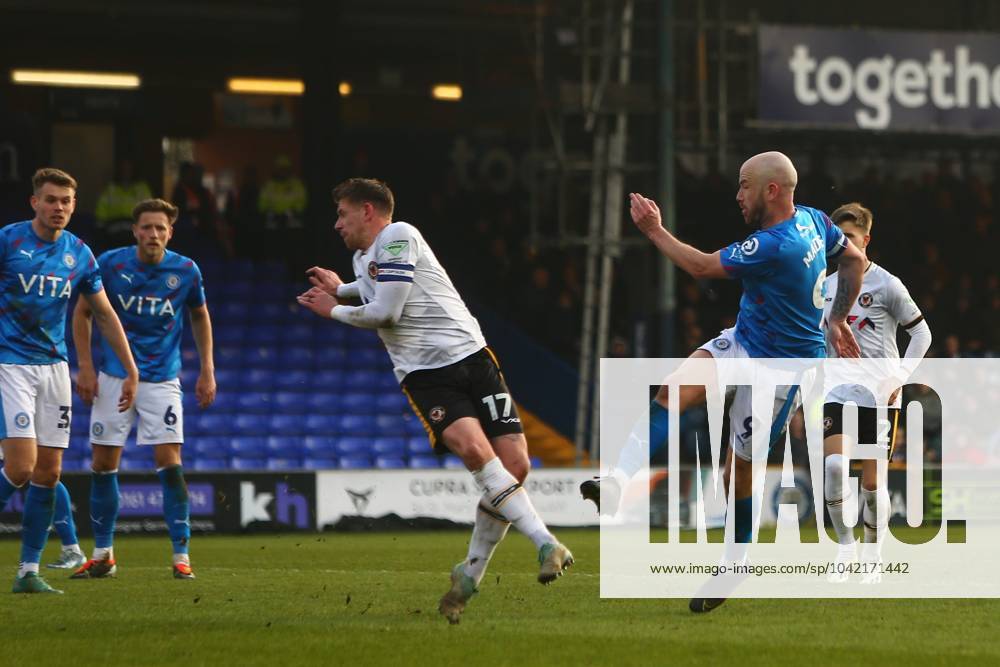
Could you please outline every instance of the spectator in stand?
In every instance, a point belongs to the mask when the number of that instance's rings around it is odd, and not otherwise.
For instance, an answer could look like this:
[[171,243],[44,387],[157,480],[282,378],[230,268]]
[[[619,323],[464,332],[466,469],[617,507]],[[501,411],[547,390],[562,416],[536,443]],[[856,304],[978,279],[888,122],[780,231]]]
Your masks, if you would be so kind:
[[134,244],[132,211],[137,203],[152,198],[152,193],[147,183],[134,177],[133,164],[128,158],[118,161],[115,178],[105,186],[99,197],[96,209],[96,223],[99,243],[95,245],[95,249],[105,250]]
[[239,186],[231,191],[227,198],[225,214],[228,223],[234,234],[236,251],[239,255],[258,260],[266,258],[268,250],[264,241],[263,221],[259,209],[260,186],[257,168],[251,164],[245,168]]
[[219,245],[219,233],[218,214],[214,196],[203,184],[203,168],[196,163],[186,162],[181,164],[178,181],[172,193],[172,202],[180,210],[174,227],[176,237],[173,243],[177,252],[187,255],[197,254],[199,246],[207,246],[217,250]]
[[265,183],[260,192],[258,206],[264,225],[266,245],[274,250],[278,250],[288,264],[291,275],[299,275],[304,268],[302,253],[305,252],[305,224],[304,217],[307,204],[307,196],[304,184],[293,172],[291,160],[283,155],[276,158],[271,178]]

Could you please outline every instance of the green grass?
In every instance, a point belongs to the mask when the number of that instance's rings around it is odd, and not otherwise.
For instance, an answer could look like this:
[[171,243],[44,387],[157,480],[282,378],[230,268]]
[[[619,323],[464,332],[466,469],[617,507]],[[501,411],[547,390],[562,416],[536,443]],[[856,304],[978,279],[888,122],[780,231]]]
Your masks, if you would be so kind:
[[[120,537],[115,545],[121,571],[117,580],[69,581],[64,573],[49,571],[48,580],[65,591],[64,596],[18,596],[0,592],[0,635],[15,641],[3,656],[3,665],[287,665],[536,665],[718,664],[721,658],[741,664],[943,664],[955,661],[1000,664],[1000,646],[994,635],[1000,602],[991,600],[734,600],[708,615],[690,615],[684,600],[600,600],[598,589],[598,532],[561,530],[560,536],[575,551],[577,566],[549,588],[536,584],[534,550],[525,538],[512,534],[500,548],[480,589],[459,626],[450,626],[436,612],[437,601],[448,585],[447,571],[464,555],[467,535],[462,532],[375,534],[315,534],[196,538],[192,544],[196,581],[172,580],[167,538]],[[0,540],[0,561],[11,564],[4,587],[11,583],[18,552],[17,540]],[[43,562],[53,559],[59,545],[50,545]]]

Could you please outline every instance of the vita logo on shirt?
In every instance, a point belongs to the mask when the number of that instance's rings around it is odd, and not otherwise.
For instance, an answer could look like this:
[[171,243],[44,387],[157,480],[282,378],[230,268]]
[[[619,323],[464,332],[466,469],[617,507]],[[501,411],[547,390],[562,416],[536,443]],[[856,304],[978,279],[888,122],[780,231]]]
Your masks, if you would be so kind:
[[139,315],[142,315],[145,307],[145,314],[150,315],[175,317],[175,311],[169,299],[159,297],[130,295],[127,299],[122,295],[118,294],[118,298],[123,310],[127,312],[134,312]]

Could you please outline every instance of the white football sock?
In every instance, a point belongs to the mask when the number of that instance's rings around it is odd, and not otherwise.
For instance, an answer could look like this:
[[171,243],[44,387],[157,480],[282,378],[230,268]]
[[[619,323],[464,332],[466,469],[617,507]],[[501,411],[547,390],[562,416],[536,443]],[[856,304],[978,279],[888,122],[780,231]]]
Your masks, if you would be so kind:
[[844,462],[842,454],[833,454],[826,457],[825,462],[825,497],[827,509],[839,544],[844,545],[854,544],[854,537],[852,528],[847,526],[844,521],[844,507],[853,503],[848,502],[852,497],[849,485],[844,485]]
[[83,552],[79,545],[80,544],[73,544],[69,545],[65,545],[61,548],[63,552],[70,552],[75,553],[82,554]]
[[539,548],[547,543],[557,543],[556,539],[548,530],[534,508],[527,494],[511,473],[504,468],[499,458],[494,457],[480,469],[472,473],[477,485],[484,493],[485,505],[503,516]]
[[101,548],[97,548],[95,547],[92,553],[92,560],[114,559],[113,547]]
[[39,570],[39,563],[21,563],[18,572],[18,578],[24,577],[28,573],[33,573],[38,574]]
[[190,561],[189,554],[185,553],[174,553],[173,556],[173,564],[176,565],[182,563],[190,565]]
[[864,526],[864,543],[877,543],[876,554],[880,555],[881,548],[889,521],[889,517],[891,502],[887,489],[868,490],[862,488],[861,494],[864,502],[863,514]]
[[484,575],[487,567],[497,545],[502,541],[510,527],[510,523],[498,513],[488,508],[488,500],[485,495],[477,505],[476,520],[469,546],[469,550],[464,566],[465,573],[473,579],[478,586]]

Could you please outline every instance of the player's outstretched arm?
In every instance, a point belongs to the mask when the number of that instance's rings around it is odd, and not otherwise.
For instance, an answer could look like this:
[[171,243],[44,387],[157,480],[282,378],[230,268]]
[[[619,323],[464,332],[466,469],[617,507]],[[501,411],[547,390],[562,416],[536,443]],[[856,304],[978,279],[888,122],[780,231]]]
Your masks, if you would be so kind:
[[650,239],[660,252],[686,272],[698,279],[709,278],[730,278],[722,264],[720,252],[706,253],[680,241],[666,230],[662,225],[661,215],[656,203],[640,194],[630,193],[630,211],[632,218],[638,229]]
[[98,382],[91,351],[92,329],[92,311],[86,298],[79,298],[72,316],[72,324],[73,340],[77,356],[78,367],[77,386],[77,393],[86,405],[91,405],[98,392]]
[[852,243],[848,243],[838,259],[838,284],[828,320],[828,335],[831,343],[840,358],[860,358],[860,349],[846,321],[853,303],[859,297],[866,261],[865,257]]
[[87,300],[98,328],[128,374],[123,383],[118,405],[119,412],[123,412],[129,409],[134,402],[139,378],[138,371],[123,328],[103,289],[92,294],[83,294]]
[[215,400],[217,388],[214,371],[213,336],[210,316],[207,306],[203,305],[190,309],[189,314],[194,338],[200,361],[200,373],[196,383],[195,394],[199,407],[203,409],[209,407]]

